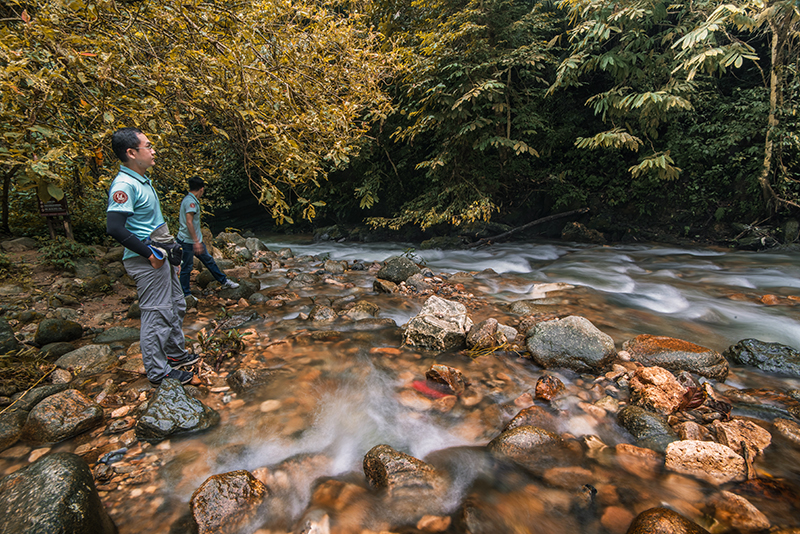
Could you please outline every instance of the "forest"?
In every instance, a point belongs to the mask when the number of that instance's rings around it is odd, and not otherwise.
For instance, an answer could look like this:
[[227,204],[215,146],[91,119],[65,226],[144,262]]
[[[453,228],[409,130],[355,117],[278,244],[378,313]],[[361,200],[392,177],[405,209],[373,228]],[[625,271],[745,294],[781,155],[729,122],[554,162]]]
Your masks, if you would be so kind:
[[516,226],[559,212],[588,208],[586,225],[617,239],[652,226],[677,235],[726,234],[733,224],[775,226],[797,217],[800,206],[800,138],[798,131],[800,5],[794,0],[758,0],[666,2],[655,0],[254,0],[244,1],[160,0],[1,0],[0,5],[0,121],[1,233],[24,235],[46,234],[36,201],[68,198],[76,237],[86,243],[104,240],[106,194],[119,165],[110,149],[110,133],[125,125],[143,129],[157,149],[153,177],[169,219],[174,219],[189,176],[201,176],[208,184],[207,209],[222,209],[245,196],[256,199],[278,232],[337,224],[362,224],[375,228],[449,231],[480,220]]

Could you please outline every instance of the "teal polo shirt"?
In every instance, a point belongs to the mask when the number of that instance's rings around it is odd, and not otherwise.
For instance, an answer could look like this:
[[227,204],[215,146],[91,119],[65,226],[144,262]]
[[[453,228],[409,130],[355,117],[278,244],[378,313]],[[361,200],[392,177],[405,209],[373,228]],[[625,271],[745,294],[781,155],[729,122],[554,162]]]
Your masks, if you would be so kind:
[[[120,170],[111,185],[109,193],[107,212],[121,212],[129,215],[124,226],[141,241],[150,236],[155,229],[165,223],[161,210],[159,200],[150,180],[142,176],[121,164]],[[136,253],[126,248],[124,252],[123,259],[138,257]]]
[[180,206],[179,223],[179,231],[177,235],[177,239],[185,243],[194,243],[194,242],[188,230],[188,226],[186,213],[194,213],[193,222],[195,233],[198,239],[197,243],[202,243],[203,238],[202,235],[200,221],[201,210],[199,200],[190,191],[184,198]]

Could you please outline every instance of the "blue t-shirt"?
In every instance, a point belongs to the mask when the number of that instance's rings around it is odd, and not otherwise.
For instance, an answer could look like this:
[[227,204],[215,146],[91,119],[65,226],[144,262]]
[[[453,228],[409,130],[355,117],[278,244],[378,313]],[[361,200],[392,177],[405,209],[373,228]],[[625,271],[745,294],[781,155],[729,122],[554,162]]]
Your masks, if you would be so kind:
[[[125,227],[139,239],[144,240],[158,227],[165,223],[161,210],[159,200],[150,180],[122,165],[118,174],[112,183],[109,192],[107,212],[119,212],[128,214]],[[122,259],[137,257],[136,253],[126,248]]]
[[200,220],[201,212],[199,200],[190,191],[181,202],[179,218],[179,230],[177,235],[177,239],[185,243],[195,243],[190,233],[189,234],[186,213],[193,213],[193,225],[198,243],[202,243],[203,239],[201,229]]

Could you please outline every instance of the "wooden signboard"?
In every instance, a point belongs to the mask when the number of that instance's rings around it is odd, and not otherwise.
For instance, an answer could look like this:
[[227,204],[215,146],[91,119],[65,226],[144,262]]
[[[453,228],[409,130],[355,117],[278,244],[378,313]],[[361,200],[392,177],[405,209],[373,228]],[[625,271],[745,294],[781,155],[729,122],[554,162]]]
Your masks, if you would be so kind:
[[39,207],[40,215],[45,217],[52,240],[55,240],[55,232],[53,222],[57,220],[63,221],[66,237],[70,240],[75,241],[71,229],[70,216],[66,196],[60,200],[56,200],[52,198],[46,202],[39,201]]

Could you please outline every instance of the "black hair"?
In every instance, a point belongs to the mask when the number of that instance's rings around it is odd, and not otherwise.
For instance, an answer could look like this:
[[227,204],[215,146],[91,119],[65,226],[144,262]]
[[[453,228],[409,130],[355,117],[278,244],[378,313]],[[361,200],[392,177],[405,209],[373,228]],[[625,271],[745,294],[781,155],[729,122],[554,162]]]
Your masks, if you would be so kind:
[[133,148],[137,148],[139,144],[138,134],[144,133],[136,127],[127,127],[118,130],[112,134],[111,142],[113,151],[119,160],[124,163],[128,161],[127,150]]
[[206,185],[202,178],[195,176],[191,176],[188,180],[189,191],[197,191]]

